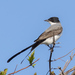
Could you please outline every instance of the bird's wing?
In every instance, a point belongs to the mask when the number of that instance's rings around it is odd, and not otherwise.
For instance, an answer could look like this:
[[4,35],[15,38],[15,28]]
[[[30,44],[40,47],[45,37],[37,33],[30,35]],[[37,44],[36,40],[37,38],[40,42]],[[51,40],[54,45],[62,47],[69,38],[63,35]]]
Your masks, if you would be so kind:
[[[46,39],[55,35],[59,35],[62,31],[64,29],[60,26],[57,26],[53,27],[53,26],[49,28],[38,37],[34,42],[40,41],[41,40]],[[56,27],[56,28],[55,29],[55,27]]]

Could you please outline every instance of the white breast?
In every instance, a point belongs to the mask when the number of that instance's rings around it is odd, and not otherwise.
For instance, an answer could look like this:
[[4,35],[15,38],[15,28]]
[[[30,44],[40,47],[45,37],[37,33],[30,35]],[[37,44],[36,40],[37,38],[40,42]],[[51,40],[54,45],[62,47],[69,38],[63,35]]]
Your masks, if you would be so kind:
[[[41,43],[44,44],[49,45],[53,43],[53,37],[51,37],[47,39],[43,42]],[[54,37],[56,42],[58,39],[59,39],[62,34],[62,33],[58,35],[55,35]]]

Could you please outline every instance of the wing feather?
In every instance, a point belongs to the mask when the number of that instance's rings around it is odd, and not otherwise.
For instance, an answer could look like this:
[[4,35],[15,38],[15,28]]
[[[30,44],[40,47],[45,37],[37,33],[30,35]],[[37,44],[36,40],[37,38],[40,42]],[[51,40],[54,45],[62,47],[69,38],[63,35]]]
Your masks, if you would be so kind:
[[46,31],[39,36],[34,42],[40,41],[41,40],[46,39],[55,35],[59,35],[62,31],[64,29],[60,26],[51,30]]

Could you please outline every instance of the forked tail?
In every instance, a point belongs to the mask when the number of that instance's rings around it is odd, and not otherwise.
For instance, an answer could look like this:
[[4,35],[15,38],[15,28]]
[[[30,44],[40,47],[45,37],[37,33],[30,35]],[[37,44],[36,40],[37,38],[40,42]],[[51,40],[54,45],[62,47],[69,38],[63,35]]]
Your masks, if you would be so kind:
[[14,55],[10,58],[8,59],[7,63],[8,63],[14,58],[18,55],[25,51],[31,47],[32,47],[30,52],[28,53],[26,57],[31,53],[33,49],[34,49],[46,39],[42,40],[41,40],[37,42],[36,42],[30,46],[26,48]]

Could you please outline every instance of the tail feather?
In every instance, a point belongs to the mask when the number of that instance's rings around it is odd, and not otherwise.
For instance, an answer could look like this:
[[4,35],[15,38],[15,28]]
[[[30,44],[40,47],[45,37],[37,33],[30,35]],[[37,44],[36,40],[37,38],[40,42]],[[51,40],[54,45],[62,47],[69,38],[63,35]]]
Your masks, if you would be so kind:
[[33,44],[31,50],[27,55],[26,58],[36,47],[42,43],[45,39],[44,39],[42,40],[41,40]]
[[14,55],[10,58],[8,59],[7,63],[8,63],[14,58],[18,55],[25,51],[31,47],[32,47],[32,45],[26,48]]
[[37,42],[32,45],[31,51],[36,48],[39,44],[40,44],[45,40],[41,40]]
[[31,50],[30,51],[21,62],[21,65],[22,63],[29,54],[40,44],[42,44],[40,43],[44,41],[45,40],[40,40],[42,41],[39,41],[33,44]]
[[14,58],[18,55],[25,51],[31,47],[32,47],[30,52],[28,53],[26,57],[31,53],[33,49],[34,49],[46,39],[42,40],[41,40],[37,42],[26,48],[14,55],[10,58],[8,59],[7,63],[8,63]]

